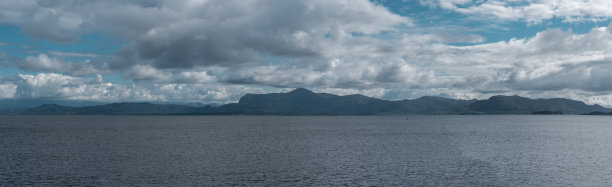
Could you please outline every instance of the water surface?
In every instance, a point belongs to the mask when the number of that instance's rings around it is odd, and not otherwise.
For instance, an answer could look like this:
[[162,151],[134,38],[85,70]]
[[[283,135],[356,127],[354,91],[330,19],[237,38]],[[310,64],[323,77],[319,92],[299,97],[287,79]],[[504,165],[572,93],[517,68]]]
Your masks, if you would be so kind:
[[405,185],[464,186],[468,185],[511,186],[531,186],[535,185],[558,186],[611,186],[612,179],[612,117],[600,116],[407,116],[303,116],[0,116],[0,186],[13,185],[101,185],[106,186],[129,185],[238,185],[261,186],[280,185],[284,186],[305,185],[325,186],[350,185],[376,185],[380,186]]

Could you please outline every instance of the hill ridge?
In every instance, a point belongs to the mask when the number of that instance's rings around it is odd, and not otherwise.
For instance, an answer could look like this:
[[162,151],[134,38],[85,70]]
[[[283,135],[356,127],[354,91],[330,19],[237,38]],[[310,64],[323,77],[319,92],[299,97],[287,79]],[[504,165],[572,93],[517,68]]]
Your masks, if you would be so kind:
[[21,114],[91,114],[114,115],[151,114],[163,115],[180,114],[195,114],[208,115],[219,114],[226,115],[230,114],[273,115],[379,115],[432,114],[530,114],[543,111],[559,111],[565,114],[581,114],[595,112],[612,112],[612,109],[606,108],[599,105],[588,105],[583,102],[562,98],[540,99],[532,99],[515,95],[511,96],[497,95],[484,100],[463,100],[432,96],[425,96],[414,99],[408,99],[392,101],[370,97],[359,94],[346,95],[342,96],[326,93],[316,93],[304,88],[298,88],[287,93],[245,94],[238,102],[214,107],[199,107],[171,104],[154,104],[147,102],[125,102],[79,107],[70,107],[53,104],[47,104],[25,110]]

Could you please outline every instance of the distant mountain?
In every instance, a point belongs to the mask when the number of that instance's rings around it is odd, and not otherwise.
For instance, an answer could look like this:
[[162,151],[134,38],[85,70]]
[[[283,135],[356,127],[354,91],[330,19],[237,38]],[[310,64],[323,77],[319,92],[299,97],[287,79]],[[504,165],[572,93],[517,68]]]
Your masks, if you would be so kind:
[[253,94],[247,94],[240,99],[238,103],[229,104],[213,107],[209,106],[201,107],[170,104],[132,103],[118,103],[80,107],[63,106],[54,104],[47,104],[25,110],[20,114],[88,114],[95,115],[154,114],[231,115],[238,114],[261,115],[362,115],[425,114],[525,114],[540,113],[544,111],[555,111],[566,114],[580,114],[598,111],[603,112],[612,112],[612,110],[598,105],[588,105],[582,102],[566,99],[533,99],[517,96],[494,96],[486,100],[458,100],[431,96],[427,96],[416,99],[409,99],[393,101],[378,99],[357,94],[342,96],[324,93],[315,93],[302,87],[287,93]]
[[0,114],[18,114],[29,108],[35,107],[50,103],[56,104],[64,106],[88,106],[104,104],[100,102],[84,101],[64,100],[60,99],[48,98],[39,98],[35,99],[0,99]]
[[532,115],[563,115],[564,113],[560,111],[535,111],[537,112],[533,112]]
[[211,107],[195,107],[180,105],[171,105],[153,104],[144,102],[142,103],[116,103],[101,105],[78,107],[61,106],[56,104],[47,104],[25,110],[20,114],[53,115],[63,114],[72,115],[126,115],[149,114],[176,114],[199,113]]
[[486,100],[480,100],[466,107],[466,110],[484,114],[529,114],[538,111],[558,111],[567,114],[581,114],[596,111],[601,111],[608,112],[612,111],[611,109],[605,108],[599,105],[588,105],[580,101],[559,98],[549,99],[533,99],[517,96],[494,96]]
[[595,111],[593,112],[585,113],[582,115],[612,115],[612,112],[608,112]]
[[238,113],[245,114],[268,114],[291,115],[373,115],[396,114],[430,114],[439,111],[444,111],[458,109],[472,103],[473,101],[458,100],[435,97],[422,97],[418,99],[410,100],[392,101],[373,98],[357,94],[353,95],[340,96],[324,93],[315,93],[309,90],[303,88],[299,88],[287,93],[257,94],[248,94],[241,98],[238,103],[225,105],[216,108],[216,112],[227,114],[234,114]]

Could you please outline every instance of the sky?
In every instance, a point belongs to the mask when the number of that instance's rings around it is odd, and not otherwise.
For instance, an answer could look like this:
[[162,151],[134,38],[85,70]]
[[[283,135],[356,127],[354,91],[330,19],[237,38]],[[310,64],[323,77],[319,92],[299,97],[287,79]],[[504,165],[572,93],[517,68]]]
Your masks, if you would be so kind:
[[605,0],[305,0],[106,0],[0,0],[0,99],[55,99],[81,101],[116,102],[233,103],[246,93],[286,92],[299,87],[338,95],[357,94],[391,100],[416,98],[427,95],[461,99],[485,99],[494,95],[518,95],[533,98],[566,98],[612,107],[612,1]]

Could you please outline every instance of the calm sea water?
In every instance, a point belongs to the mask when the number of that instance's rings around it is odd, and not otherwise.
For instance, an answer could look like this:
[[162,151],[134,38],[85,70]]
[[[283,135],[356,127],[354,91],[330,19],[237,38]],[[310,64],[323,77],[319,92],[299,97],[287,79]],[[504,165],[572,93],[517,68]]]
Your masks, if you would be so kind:
[[463,186],[532,186],[536,185],[555,186],[612,186],[612,117],[598,116],[418,116],[322,117],[310,116],[300,117],[262,116],[0,116],[0,186],[45,185],[96,185],[107,186],[130,185],[215,186],[222,185],[279,186],[313,185],[318,186],[356,185]]

